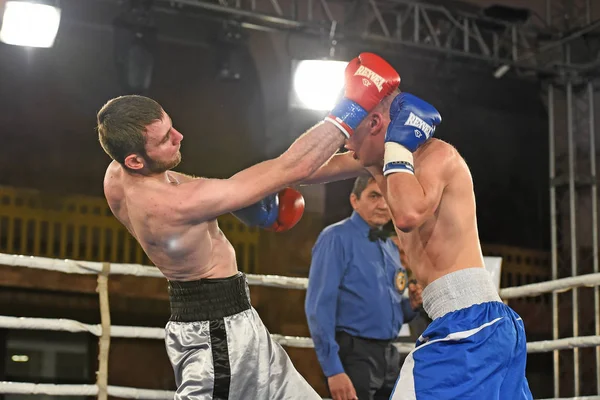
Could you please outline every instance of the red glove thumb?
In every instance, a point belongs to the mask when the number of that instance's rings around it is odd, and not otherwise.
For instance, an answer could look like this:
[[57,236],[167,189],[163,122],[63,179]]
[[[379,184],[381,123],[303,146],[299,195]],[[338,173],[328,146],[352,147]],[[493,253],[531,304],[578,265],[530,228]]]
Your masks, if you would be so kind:
[[266,229],[270,231],[279,232],[287,231],[296,225],[302,217],[305,207],[305,202],[301,193],[291,188],[286,188],[278,193],[279,205],[279,213],[276,222]]

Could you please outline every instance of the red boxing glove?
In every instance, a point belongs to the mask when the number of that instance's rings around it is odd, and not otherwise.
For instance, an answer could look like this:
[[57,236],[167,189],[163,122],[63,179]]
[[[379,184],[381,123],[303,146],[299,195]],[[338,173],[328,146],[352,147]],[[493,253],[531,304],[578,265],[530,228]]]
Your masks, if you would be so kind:
[[349,138],[363,119],[380,103],[382,99],[389,95],[398,88],[401,80],[399,75],[390,64],[376,54],[370,53],[362,53],[351,61],[350,61],[345,70],[345,90],[344,97],[336,106],[325,120],[334,124]]
[[251,205],[239,210],[232,212],[232,214],[249,227],[259,227],[266,230],[280,232],[291,229],[302,217],[305,205],[303,197],[298,191],[290,188],[286,188],[277,193],[270,195]]
[[302,217],[305,207],[305,202],[301,193],[291,188],[286,188],[278,193],[279,203],[279,210],[276,222],[265,229],[267,230],[277,232],[287,231],[296,225]]
[[400,76],[391,65],[382,58],[375,54],[371,53],[362,53],[350,62],[346,68],[345,73],[345,97],[355,102],[368,112],[372,111],[379,102],[398,88],[401,80]]

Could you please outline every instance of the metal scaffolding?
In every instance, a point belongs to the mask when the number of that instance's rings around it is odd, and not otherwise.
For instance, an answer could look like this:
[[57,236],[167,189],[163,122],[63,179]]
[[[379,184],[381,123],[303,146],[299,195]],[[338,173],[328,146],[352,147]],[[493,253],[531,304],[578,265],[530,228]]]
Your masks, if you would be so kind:
[[[594,102],[594,87],[592,82],[576,84],[569,80],[564,85],[548,84],[550,159],[550,186],[552,275],[553,279],[590,272],[598,272],[598,231],[595,135]],[[580,336],[580,314],[590,316],[590,303],[580,304],[580,289],[573,289],[570,300],[563,294],[553,292],[553,338],[558,339],[561,334],[559,328],[559,310],[565,311],[563,304],[571,304],[572,336]],[[574,396],[580,396],[581,362],[578,349],[573,349]],[[554,388],[555,396],[559,397],[559,382],[561,365],[558,351],[554,351]],[[594,293],[594,301],[595,335],[600,334],[598,288],[591,289]],[[600,348],[596,348],[596,382],[600,384]],[[558,130],[556,120],[566,115],[566,135]],[[556,106],[562,102],[562,107]],[[600,386],[597,391],[600,395]]]
[[[594,77],[588,75],[578,68],[572,68],[574,57],[587,59],[583,61],[597,69],[599,65],[595,53],[582,54],[577,42],[562,44],[557,56],[564,60],[565,74],[548,83],[548,98],[550,166],[551,260],[553,279],[598,271],[598,225],[595,128]],[[552,299],[553,321],[553,340],[565,335],[577,336],[584,335],[581,315],[594,320],[593,334],[600,335],[600,298],[597,288],[574,289],[570,294],[553,293]],[[579,349],[563,352],[553,351],[554,383],[554,397],[569,395],[582,396],[583,375],[588,383],[595,379],[595,393],[600,395],[600,346],[595,349],[595,363],[583,360]],[[547,0],[546,15],[548,25],[560,31],[573,31],[592,24],[591,1]],[[573,381],[572,390],[561,389],[561,371],[572,369]],[[568,318],[570,313],[572,333],[561,332],[560,318]]]
[[578,38],[600,28],[600,21],[590,22],[566,34],[549,29],[546,25],[537,23],[535,15],[523,21],[511,22],[495,18],[489,18],[473,12],[452,10],[446,7],[413,0],[367,0],[351,2],[335,0],[154,0],[158,4],[184,12],[200,12],[227,19],[231,23],[247,29],[294,32],[328,39],[336,44],[351,43],[363,43],[372,46],[383,46],[391,51],[398,50],[404,46],[465,59],[486,62],[501,75],[511,68],[518,70],[552,76],[564,73],[565,69],[585,73],[594,70],[600,63],[566,64],[554,56],[556,50]]

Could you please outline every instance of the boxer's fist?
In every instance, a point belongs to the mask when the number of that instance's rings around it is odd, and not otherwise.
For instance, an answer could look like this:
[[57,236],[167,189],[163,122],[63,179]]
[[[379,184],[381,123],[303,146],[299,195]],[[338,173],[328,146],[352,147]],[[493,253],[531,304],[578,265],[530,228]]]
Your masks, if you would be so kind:
[[305,206],[305,202],[301,193],[291,188],[286,188],[278,193],[279,204],[278,215],[275,223],[268,227],[266,229],[278,232],[289,230],[297,224],[302,217]]
[[385,140],[387,142],[394,142],[406,147],[409,151],[414,152],[420,145],[433,136],[436,126],[441,123],[441,115],[433,106],[417,97],[408,93],[401,93],[395,98],[390,107],[390,123],[387,130]]
[[281,232],[291,229],[302,217],[305,205],[303,196],[297,191],[290,188],[286,188],[276,194],[271,195],[252,205],[232,213],[235,216],[246,225],[252,227],[256,226],[270,231]]
[[360,123],[375,107],[381,100],[397,89],[400,83],[400,77],[393,67],[382,58],[372,53],[361,53],[359,56],[350,61],[345,70],[345,89],[344,98],[339,102],[326,119],[338,127],[348,138]]
[[407,172],[414,173],[412,153],[421,145],[433,136],[436,128],[441,122],[441,114],[430,104],[413,95],[406,93],[401,93],[395,98],[390,107],[390,123],[386,132],[385,141],[384,175],[395,172]]
[[400,77],[393,67],[382,58],[375,54],[371,53],[361,53],[359,56],[350,61],[345,71],[345,97],[350,100],[355,102],[368,112],[372,111],[379,102],[385,97],[391,94],[400,85]]

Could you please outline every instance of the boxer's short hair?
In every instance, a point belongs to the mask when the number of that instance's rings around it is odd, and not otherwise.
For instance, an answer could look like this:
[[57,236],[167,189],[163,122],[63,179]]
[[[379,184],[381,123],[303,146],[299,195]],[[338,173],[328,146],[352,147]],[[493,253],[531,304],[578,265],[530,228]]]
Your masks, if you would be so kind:
[[156,121],[161,119],[163,115],[163,109],[157,102],[147,97],[135,95],[128,95],[115,98],[106,103],[97,114],[97,127],[100,143],[106,153],[114,160],[122,164],[127,156],[131,154],[145,155],[145,137],[146,127]]
[[355,180],[353,188],[351,193],[354,194],[359,200],[362,193],[370,183],[374,181],[374,178],[371,176],[360,176]]

